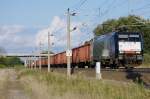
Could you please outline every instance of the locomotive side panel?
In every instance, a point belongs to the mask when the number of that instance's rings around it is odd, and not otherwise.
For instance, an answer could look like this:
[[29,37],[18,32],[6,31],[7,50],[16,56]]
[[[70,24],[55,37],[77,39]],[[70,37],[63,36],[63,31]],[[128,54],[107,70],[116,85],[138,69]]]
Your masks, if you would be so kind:
[[115,48],[114,37],[114,33],[113,33],[111,34],[110,34],[99,36],[95,38],[94,37],[93,48],[93,60],[95,61],[108,60],[115,56]]

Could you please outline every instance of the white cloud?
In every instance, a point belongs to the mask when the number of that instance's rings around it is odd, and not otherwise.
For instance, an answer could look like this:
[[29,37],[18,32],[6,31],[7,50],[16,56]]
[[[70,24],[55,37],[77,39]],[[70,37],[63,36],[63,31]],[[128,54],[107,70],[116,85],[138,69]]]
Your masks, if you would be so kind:
[[8,39],[9,35],[11,38],[12,35],[16,35],[15,34],[20,32],[23,31],[24,27],[20,25],[2,25],[4,26],[0,26],[0,33],[1,37],[0,35],[0,40]]
[[22,34],[25,30],[26,28],[24,26],[20,25],[2,25],[4,26],[0,26],[0,36],[1,34],[0,39],[0,47],[2,47],[6,49],[8,51],[12,51],[14,49],[18,49],[18,51],[24,49],[26,47],[30,47],[34,45],[35,44],[32,39],[34,38],[34,36],[30,37],[32,36],[28,35],[23,36]]
[[[49,27],[40,30],[35,34],[31,32],[35,32],[33,29],[29,28],[19,25],[6,25],[0,26],[0,47],[2,47],[9,51],[13,52],[13,49],[16,49],[14,50],[15,52],[22,51],[26,51],[31,52],[36,45],[37,47],[40,41],[44,44],[46,49],[47,49],[48,34],[48,30],[51,34],[55,35],[51,37],[51,42],[55,43],[54,44],[54,46],[52,46],[53,50],[58,51],[64,51],[66,48],[67,36],[66,38],[67,32],[66,25],[67,27],[66,20],[64,19],[59,18],[61,17],[55,16],[52,21]],[[75,31],[71,32],[71,46],[73,47],[81,45],[84,41],[89,40],[91,36],[88,34],[87,33],[85,30],[83,32],[84,27],[83,27],[81,22],[75,22],[71,20],[71,29],[73,29],[73,27],[77,27],[77,29]],[[37,32],[37,29],[36,30]]]
[[[41,30],[37,33],[36,40],[36,45],[40,44],[38,43],[40,42],[45,43],[43,44],[47,43],[48,39],[47,41],[48,38],[47,35],[48,37],[48,32],[50,32],[50,33],[55,35],[56,32],[60,31],[65,28],[66,24],[64,20],[62,20],[57,16],[55,16],[51,24],[48,28]],[[54,38],[53,36],[52,40],[56,40],[55,36]]]
[[[59,18],[61,17],[55,16],[52,21],[49,27],[45,29],[41,30],[37,33],[36,40],[36,45],[38,45],[40,41],[44,44],[47,45],[48,37],[48,31],[54,35],[55,36],[51,37],[51,42],[54,42],[54,46],[53,48],[56,52],[56,48],[58,51],[62,51],[66,49],[66,38],[67,32],[66,25],[67,27],[66,20]],[[77,29],[75,31],[71,32],[71,46],[74,47],[79,45],[80,44],[81,46],[81,42],[83,45],[83,42],[90,39],[91,37],[92,36],[86,33],[87,31],[82,32],[83,27],[81,22],[73,22],[72,20],[71,25],[71,29],[73,29],[73,27],[77,27]]]
[[[43,43],[44,43],[46,50],[47,48],[48,34],[48,30],[51,34],[55,35],[51,37],[51,42],[54,42],[54,46],[52,46],[53,50],[58,51],[64,51],[66,48],[66,44],[67,40],[66,38],[67,32],[66,25],[67,27],[66,20],[64,19],[59,18],[61,17],[55,16],[52,21],[49,27],[40,30],[36,33],[34,29],[33,31],[33,28],[28,28],[24,26],[18,25],[6,25],[0,26],[0,47],[2,47],[6,49],[7,51],[16,52],[21,52],[19,51],[26,52],[30,52],[34,50],[33,48],[38,45],[40,41]],[[91,37],[91,35],[87,34],[87,31],[83,29],[85,28],[82,24],[81,22],[75,22],[71,20],[71,29],[73,29],[73,27],[77,27],[77,29],[75,31],[71,32],[71,46],[73,47],[81,45],[85,41],[90,39]],[[36,34],[33,33],[34,31]],[[37,28],[36,31],[38,30]]]

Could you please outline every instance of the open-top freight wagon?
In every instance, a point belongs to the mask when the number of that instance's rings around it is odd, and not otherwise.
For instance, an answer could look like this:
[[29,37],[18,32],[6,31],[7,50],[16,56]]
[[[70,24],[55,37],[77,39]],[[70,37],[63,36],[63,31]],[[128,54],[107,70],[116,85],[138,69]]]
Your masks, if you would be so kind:
[[[115,68],[120,66],[129,67],[127,66],[135,67],[133,66],[138,66],[142,63],[143,59],[143,39],[141,33],[135,32],[113,32],[103,35],[94,37],[91,41],[88,42],[83,45],[72,49],[72,56],[71,60],[72,66],[76,66],[81,67],[88,66],[94,67],[96,62],[101,62],[101,63],[103,67],[107,67],[107,66]],[[65,52],[58,53],[52,56],[51,56],[50,60],[51,62],[51,66],[58,67],[56,66],[66,67],[67,61],[66,56],[66,52],[64,51]],[[42,65],[47,65],[47,59],[43,59],[42,61]],[[38,65],[38,62],[37,63]]]

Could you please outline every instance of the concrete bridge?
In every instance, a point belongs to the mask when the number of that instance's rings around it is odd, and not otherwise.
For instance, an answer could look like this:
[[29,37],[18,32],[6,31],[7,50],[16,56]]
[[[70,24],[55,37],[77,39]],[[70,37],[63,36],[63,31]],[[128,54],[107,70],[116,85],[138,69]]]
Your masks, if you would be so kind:
[[[36,57],[40,57],[39,56],[43,57],[47,57],[49,55],[47,54],[41,54],[37,53],[39,54],[31,53],[6,53],[8,54],[3,54],[3,56],[10,57],[15,57],[13,56],[20,57],[34,57],[32,56]],[[52,53],[51,55],[53,55]]]
[[[18,57],[24,62],[24,66],[27,67],[27,66],[31,67],[36,64],[36,59],[37,61],[40,57],[43,58],[47,58],[48,56],[48,54],[41,54],[37,53],[39,54],[31,53],[6,53],[8,54],[3,54],[4,57]],[[50,54],[51,56],[54,54]]]

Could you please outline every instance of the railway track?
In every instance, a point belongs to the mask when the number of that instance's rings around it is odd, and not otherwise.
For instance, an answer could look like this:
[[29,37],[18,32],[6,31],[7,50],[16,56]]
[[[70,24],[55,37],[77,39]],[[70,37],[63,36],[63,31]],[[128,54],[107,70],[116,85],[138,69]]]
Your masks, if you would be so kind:
[[108,71],[121,72],[137,72],[146,73],[150,73],[150,68],[133,68],[127,69],[121,68],[119,69],[102,69],[102,71]]

